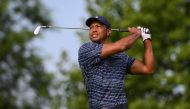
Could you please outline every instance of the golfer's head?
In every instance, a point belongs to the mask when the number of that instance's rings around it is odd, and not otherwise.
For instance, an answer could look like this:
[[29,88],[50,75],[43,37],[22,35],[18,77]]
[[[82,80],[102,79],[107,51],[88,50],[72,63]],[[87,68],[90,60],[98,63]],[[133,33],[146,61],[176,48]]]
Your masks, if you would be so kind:
[[91,41],[95,42],[99,42],[102,43],[106,41],[107,41],[108,37],[111,33],[111,26],[109,22],[104,17],[100,16],[95,16],[97,17],[91,17],[86,20],[86,24],[90,29],[89,33]]

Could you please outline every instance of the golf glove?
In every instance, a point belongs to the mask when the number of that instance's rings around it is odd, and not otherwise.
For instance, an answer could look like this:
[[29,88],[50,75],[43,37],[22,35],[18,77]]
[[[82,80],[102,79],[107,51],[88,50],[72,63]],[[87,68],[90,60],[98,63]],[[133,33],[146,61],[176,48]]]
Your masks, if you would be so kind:
[[138,26],[137,28],[141,30],[141,36],[144,42],[146,39],[151,39],[151,37],[150,30],[147,28],[142,27]]

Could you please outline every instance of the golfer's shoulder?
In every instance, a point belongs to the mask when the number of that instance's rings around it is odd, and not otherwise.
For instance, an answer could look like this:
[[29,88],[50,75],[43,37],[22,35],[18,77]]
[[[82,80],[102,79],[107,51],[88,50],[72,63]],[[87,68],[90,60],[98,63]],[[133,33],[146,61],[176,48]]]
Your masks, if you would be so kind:
[[93,49],[97,48],[103,44],[100,44],[92,42],[88,42],[83,44],[82,44],[80,48],[78,49],[81,50],[86,50]]
[[85,42],[87,43],[83,43],[80,48],[87,47],[91,45],[93,43],[91,42]]
[[91,42],[86,42],[88,43],[83,43],[80,47],[78,51],[79,53],[79,54],[84,52],[88,50],[89,49],[90,49]]
[[83,51],[89,48],[91,43],[89,42],[85,43],[84,43],[80,46],[79,51]]

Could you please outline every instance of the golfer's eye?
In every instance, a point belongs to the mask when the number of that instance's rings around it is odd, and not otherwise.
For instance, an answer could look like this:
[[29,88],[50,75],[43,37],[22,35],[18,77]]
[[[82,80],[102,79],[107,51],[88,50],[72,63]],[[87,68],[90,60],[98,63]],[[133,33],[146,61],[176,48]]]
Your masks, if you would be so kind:
[[98,28],[99,28],[102,26],[100,25],[95,26]]
[[101,27],[101,25],[92,25],[94,26],[90,26],[90,30],[96,28],[96,29]]

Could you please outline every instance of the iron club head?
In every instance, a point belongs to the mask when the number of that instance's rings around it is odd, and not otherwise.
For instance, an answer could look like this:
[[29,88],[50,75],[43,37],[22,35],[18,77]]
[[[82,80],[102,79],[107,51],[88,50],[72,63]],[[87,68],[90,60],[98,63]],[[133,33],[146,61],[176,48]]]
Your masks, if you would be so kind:
[[39,32],[41,28],[41,26],[37,26],[37,27],[34,31],[34,35],[38,35]]

